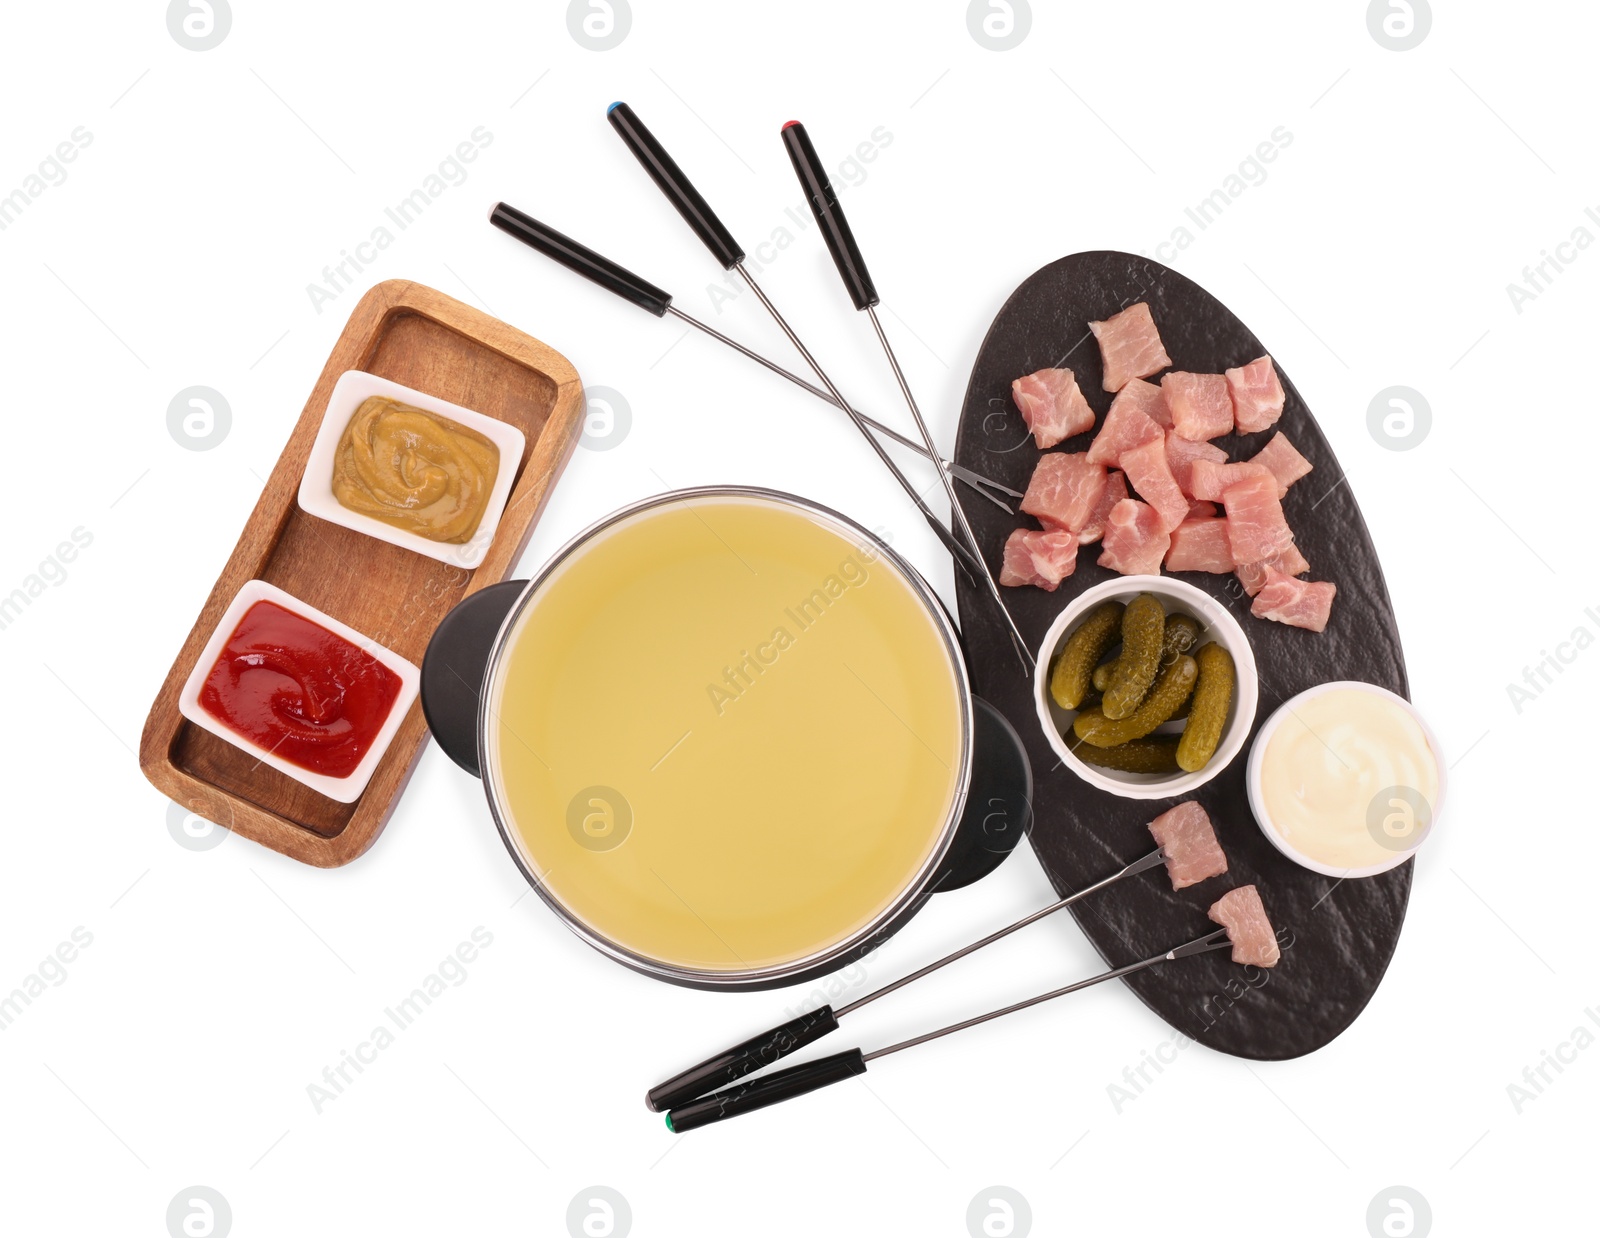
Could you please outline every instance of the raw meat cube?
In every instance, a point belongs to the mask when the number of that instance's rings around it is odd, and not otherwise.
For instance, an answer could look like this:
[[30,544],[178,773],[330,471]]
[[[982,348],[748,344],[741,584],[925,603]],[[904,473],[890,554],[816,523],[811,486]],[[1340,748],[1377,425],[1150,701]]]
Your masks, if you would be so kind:
[[1035,585],[1052,593],[1064,578],[1075,571],[1078,545],[1076,535],[1066,531],[1018,529],[1010,533],[1004,548],[1004,558],[998,582],[1004,586]]
[[1337,587],[1329,582],[1312,582],[1300,580],[1269,567],[1266,571],[1266,581],[1252,604],[1251,613],[1256,616],[1316,632],[1322,632],[1327,624]]
[[1098,564],[1126,575],[1139,574],[1159,574],[1161,563],[1170,544],[1170,536],[1163,528],[1160,516],[1148,504],[1130,499],[1119,502],[1108,516]]
[[1129,497],[1125,476],[1119,471],[1112,471],[1108,476],[1106,485],[1096,506],[1087,523],[1078,535],[1079,544],[1089,544],[1101,540],[1110,511],[1119,502]]
[[1235,564],[1254,563],[1283,554],[1293,545],[1293,535],[1284,518],[1277,492],[1276,479],[1264,469],[1261,474],[1227,487],[1222,496]]
[[1183,438],[1198,442],[1205,441],[1230,433],[1234,427],[1234,412],[1227,378],[1219,374],[1200,374],[1174,371],[1162,379],[1162,389],[1172,416],[1174,432]]
[[1106,391],[1118,392],[1133,379],[1147,377],[1171,365],[1147,304],[1140,301],[1102,322],[1090,322],[1090,330],[1098,340],[1103,362],[1103,386]]
[[1267,581],[1267,568],[1272,568],[1286,575],[1295,576],[1310,570],[1309,564],[1296,546],[1292,545],[1277,556],[1257,563],[1237,566],[1235,574],[1250,597],[1257,595]]
[[1234,563],[1226,518],[1187,518],[1171,532],[1171,545],[1165,559],[1165,565],[1169,571],[1195,571],[1215,573],[1226,573],[1234,570]]
[[1149,830],[1163,852],[1173,889],[1177,890],[1227,872],[1228,864],[1205,809],[1197,801],[1178,804],[1148,823]]
[[1092,428],[1096,417],[1079,388],[1072,370],[1046,368],[1014,381],[1012,385],[1013,399],[1040,450],[1050,448],[1067,438]]
[[1121,454],[1131,448],[1164,436],[1162,428],[1141,409],[1138,398],[1126,399],[1120,394],[1113,401],[1102,426],[1088,450],[1089,462],[1110,467],[1119,467]]
[[1280,430],[1268,442],[1249,462],[1267,467],[1278,480],[1280,500],[1293,483],[1313,470],[1313,466],[1298,451]]
[[1275,934],[1255,884],[1232,889],[1208,909],[1208,915],[1214,922],[1223,925],[1232,944],[1232,960],[1237,963],[1254,965],[1266,968],[1274,967],[1281,957]]
[[1135,377],[1117,394],[1117,400],[1132,404],[1165,429],[1172,426],[1172,418],[1160,386]]
[[1279,419],[1284,408],[1285,394],[1270,356],[1264,356],[1245,366],[1226,370],[1226,376],[1233,404],[1235,425],[1239,433],[1251,433],[1267,429]]
[[1106,470],[1097,464],[1090,463],[1085,453],[1065,453],[1051,452],[1040,457],[1020,506],[1022,511],[1039,519],[1046,527],[1069,531],[1075,534],[1085,526],[1094,510],[1106,483]]
[[1165,443],[1169,465],[1174,476],[1184,493],[1193,497],[1191,471],[1194,461],[1203,460],[1219,465],[1228,462],[1226,452],[1212,443],[1189,441],[1168,430]]
[[1128,481],[1141,498],[1156,510],[1166,531],[1176,528],[1187,516],[1190,502],[1179,487],[1168,464],[1164,440],[1153,439],[1122,453],[1121,462]]
[[1194,519],[1217,516],[1220,512],[1215,503],[1207,501],[1197,500],[1191,503],[1189,514],[1189,518]]
[[1233,484],[1257,476],[1272,477],[1276,488],[1276,478],[1266,466],[1252,462],[1217,463],[1207,459],[1198,459],[1190,467],[1188,492],[1193,499],[1216,502],[1221,500],[1223,491]]

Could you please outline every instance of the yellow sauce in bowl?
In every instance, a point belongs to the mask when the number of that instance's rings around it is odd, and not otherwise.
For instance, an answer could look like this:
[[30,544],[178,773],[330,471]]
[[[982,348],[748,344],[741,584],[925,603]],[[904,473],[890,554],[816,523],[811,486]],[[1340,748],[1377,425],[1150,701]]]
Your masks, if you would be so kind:
[[469,542],[484,517],[499,468],[499,447],[484,435],[452,419],[381,395],[364,400],[350,419],[336,448],[331,485],[334,496],[342,506],[428,540],[454,544]]
[[1263,829],[1291,852],[1326,869],[1355,875],[1392,866],[1422,842],[1440,805],[1442,774],[1433,743],[1411,709],[1397,697],[1366,687],[1340,685],[1291,700],[1269,723],[1259,761],[1252,760],[1252,800]]
[[551,901],[601,941],[669,969],[714,975],[783,967],[819,956],[869,929],[936,861],[964,783],[965,684],[941,628],[907,579],[852,531],[790,504],[757,497],[696,495],[641,510],[583,542],[542,581],[514,621],[485,695],[490,712],[485,768],[509,840]]

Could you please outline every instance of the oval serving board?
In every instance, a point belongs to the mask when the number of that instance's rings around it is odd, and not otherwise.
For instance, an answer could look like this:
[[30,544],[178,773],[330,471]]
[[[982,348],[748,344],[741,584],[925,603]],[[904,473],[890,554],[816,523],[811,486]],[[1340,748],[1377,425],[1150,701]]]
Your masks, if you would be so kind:
[[[1222,951],[1157,966],[1124,980],[1147,1005],[1180,1032],[1216,1050],[1258,1060],[1287,1059],[1314,1051],[1346,1029],[1371,998],[1395,949],[1410,890],[1411,862],[1378,877],[1338,882],[1298,867],[1275,850],[1253,822],[1243,781],[1249,747],[1194,795],[1163,801],[1126,800],[1088,786],[1060,763],[1039,727],[1031,692],[991,599],[957,575],[957,595],[974,689],[1006,714],[1026,743],[1037,779],[1031,841],[1056,891],[1063,895],[1103,877],[1153,847],[1146,823],[1180,799],[1195,798],[1208,810],[1230,862],[1229,873],[1174,893],[1163,872],[1132,878],[1071,908],[1085,934],[1113,967],[1150,956],[1212,930],[1205,909],[1232,886],[1256,883],[1285,946],[1279,967],[1269,972],[1235,966]],[[965,398],[956,461],[1024,491],[1039,455],[1011,399],[1011,380],[1047,366],[1069,367],[1101,421],[1113,397],[1102,390],[1100,350],[1086,326],[1141,300],[1149,304],[1174,369],[1218,373],[1269,352],[1227,308],[1189,279],[1147,258],[1103,250],[1072,255],[1043,267],[1019,286],[999,312],[979,352]],[[1363,680],[1408,695],[1402,650],[1379,560],[1342,469],[1299,392],[1285,374],[1286,409],[1278,425],[1314,467],[1284,498],[1285,514],[1316,578],[1339,586],[1328,629],[1320,635],[1253,617],[1233,575],[1177,574],[1227,604],[1252,642],[1261,675],[1257,728],[1285,699],[1321,681]],[[1002,591],[1022,632],[1036,650],[1049,624],[1074,595],[1116,574],[1097,565],[1099,546],[1080,547],[1077,570],[1053,594],[1030,586]],[[1005,539],[1014,527],[1038,525],[1025,514],[1012,518],[964,489],[960,497],[989,563],[998,571]],[[1232,459],[1248,458],[1272,436],[1273,430],[1220,440]],[[1085,451],[1094,430],[1051,450]]]

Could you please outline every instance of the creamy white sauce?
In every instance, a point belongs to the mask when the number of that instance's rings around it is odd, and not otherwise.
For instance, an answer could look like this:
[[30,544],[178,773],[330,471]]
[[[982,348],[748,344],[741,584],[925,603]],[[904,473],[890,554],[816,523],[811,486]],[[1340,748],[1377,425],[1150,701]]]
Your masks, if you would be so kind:
[[[1414,844],[1421,817],[1430,822],[1439,800],[1439,772],[1436,755],[1415,718],[1398,702],[1373,692],[1341,687],[1296,703],[1270,737],[1261,762],[1259,792],[1269,820],[1263,823],[1303,857],[1338,869],[1358,869],[1385,863]],[[1409,789],[1412,795],[1393,794],[1394,788]]]

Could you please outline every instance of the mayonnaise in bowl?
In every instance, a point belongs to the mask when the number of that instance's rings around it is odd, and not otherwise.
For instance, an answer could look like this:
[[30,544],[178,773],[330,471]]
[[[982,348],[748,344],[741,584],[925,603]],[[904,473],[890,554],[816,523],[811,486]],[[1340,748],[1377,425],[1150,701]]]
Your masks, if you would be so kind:
[[1246,773],[1251,808],[1263,833],[1282,853],[1308,869],[1336,877],[1368,877],[1397,866],[1414,853],[1438,821],[1447,779],[1438,743],[1409,701],[1372,684],[1346,681],[1320,685],[1286,702],[1265,723],[1254,741]]

